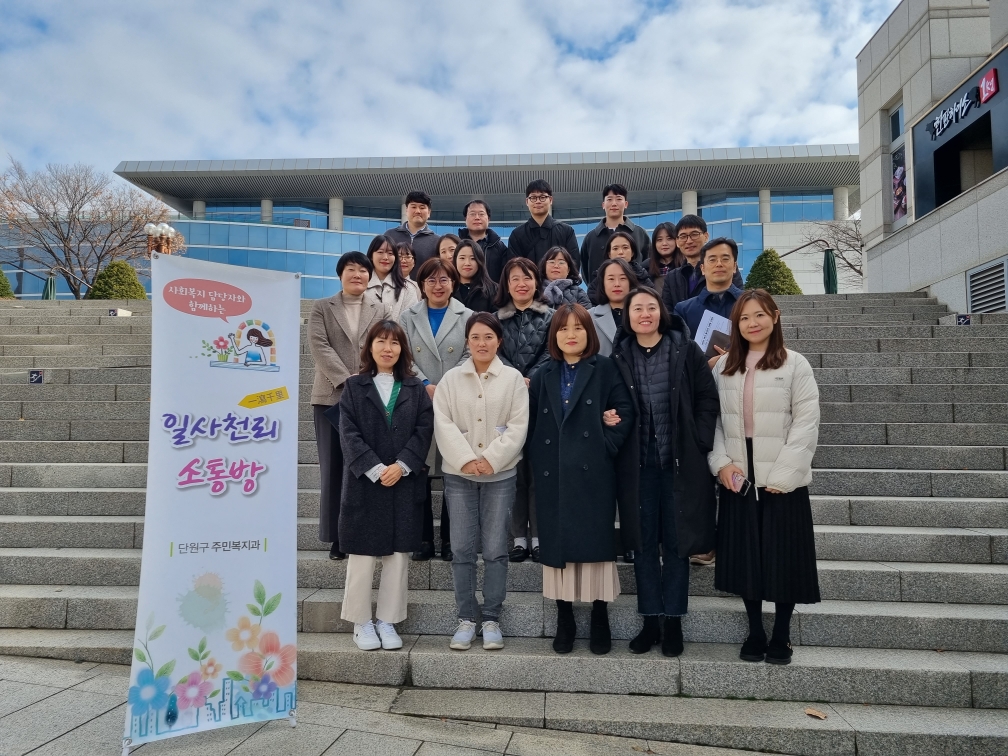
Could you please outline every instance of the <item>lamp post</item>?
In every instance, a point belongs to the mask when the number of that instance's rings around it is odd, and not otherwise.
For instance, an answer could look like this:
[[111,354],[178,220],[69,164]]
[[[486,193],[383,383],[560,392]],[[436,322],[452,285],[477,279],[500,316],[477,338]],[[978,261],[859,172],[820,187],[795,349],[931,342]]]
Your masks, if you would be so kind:
[[167,223],[149,223],[145,225],[144,230],[147,236],[147,250],[148,254],[154,253],[171,254],[173,245],[172,241],[180,234]]

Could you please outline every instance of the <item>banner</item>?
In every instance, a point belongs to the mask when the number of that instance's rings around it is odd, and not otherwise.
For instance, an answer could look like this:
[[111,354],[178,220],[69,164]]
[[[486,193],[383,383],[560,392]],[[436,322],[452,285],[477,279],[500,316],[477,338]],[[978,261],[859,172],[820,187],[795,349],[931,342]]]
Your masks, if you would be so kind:
[[151,408],[142,566],[123,748],[159,739],[236,724],[293,716],[296,697],[296,524],[300,326],[300,276],[154,254],[151,264],[152,306]]

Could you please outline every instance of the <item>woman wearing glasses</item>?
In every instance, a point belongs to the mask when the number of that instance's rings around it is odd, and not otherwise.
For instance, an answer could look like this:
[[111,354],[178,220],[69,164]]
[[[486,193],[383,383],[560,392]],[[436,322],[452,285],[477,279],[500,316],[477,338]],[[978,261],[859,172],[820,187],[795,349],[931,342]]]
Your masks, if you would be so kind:
[[[465,350],[465,325],[473,312],[452,296],[453,290],[458,281],[458,274],[451,264],[438,258],[430,258],[421,265],[417,273],[417,280],[421,287],[422,300],[409,308],[401,315],[400,321],[406,333],[415,371],[432,400],[445,372],[454,367],[462,360]],[[430,560],[434,554],[433,509],[430,478],[434,476],[441,477],[441,461],[436,445],[432,443],[426,464],[430,471],[427,486],[427,502],[424,509],[422,541],[420,549],[413,553],[413,560]],[[442,558],[448,562],[452,559],[448,506],[442,505],[440,528]]]
[[398,257],[397,244],[384,234],[374,237],[368,248],[367,255],[374,268],[365,296],[371,301],[387,305],[389,318],[396,322],[404,310],[416,303],[420,300],[420,292],[416,283],[403,275]]
[[541,278],[545,283],[543,297],[550,307],[556,308],[564,304],[580,304],[587,309],[592,306],[586,291],[580,287],[581,280],[571,255],[564,247],[554,246],[547,251],[538,265]]

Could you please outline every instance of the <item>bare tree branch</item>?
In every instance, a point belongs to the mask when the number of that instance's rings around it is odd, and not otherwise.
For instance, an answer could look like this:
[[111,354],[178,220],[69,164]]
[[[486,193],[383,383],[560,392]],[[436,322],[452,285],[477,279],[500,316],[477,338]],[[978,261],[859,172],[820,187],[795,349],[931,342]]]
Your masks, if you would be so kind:
[[[856,284],[861,283],[863,276],[863,240],[861,234],[861,221],[857,218],[844,221],[816,221],[809,224],[812,228],[802,237],[805,242],[816,242],[812,248],[822,251],[828,248],[833,249],[837,265],[838,277],[849,283]],[[822,262],[815,264],[816,269],[822,270]]]
[[[32,262],[63,276],[75,297],[79,299],[92,284],[99,271],[115,260],[138,261],[148,259],[147,237],[143,227],[148,223],[162,223],[169,219],[169,208],[158,200],[87,165],[79,164],[69,165],[49,164],[42,170],[31,172],[11,156],[10,167],[0,177],[0,226],[6,225],[0,259],[9,251],[16,250],[19,260]],[[180,245],[171,251],[182,251]]]

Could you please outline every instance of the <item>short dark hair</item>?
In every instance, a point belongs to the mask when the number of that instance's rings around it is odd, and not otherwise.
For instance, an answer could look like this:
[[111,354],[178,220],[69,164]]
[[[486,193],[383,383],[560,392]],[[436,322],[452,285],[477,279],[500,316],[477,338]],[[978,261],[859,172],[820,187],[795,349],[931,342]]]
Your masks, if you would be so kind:
[[707,251],[717,246],[724,245],[728,246],[731,250],[736,263],[738,259],[738,247],[736,242],[730,238],[721,236],[709,241],[700,249],[700,263],[704,262]]
[[609,194],[613,194],[621,196],[625,199],[628,199],[628,191],[624,185],[617,183],[613,183],[608,185],[603,189],[602,193],[603,201]]
[[413,371],[413,361],[406,333],[400,325],[393,320],[384,319],[370,327],[361,351],[359,373],[374,376],[378,373],[378,368],[371,352],[373,341],[382,336],[395,338],[398,342],[401,349],[399,357],[393,367],[393,376],[396,381],[403,381],[406,377],[416,375]]
[[465,204],[463,211],[463,216],[467,215],[469,207],[472,205],[477,204],[482,205],[487,213],[488,219],[492,218],[491,210],[489,206],[485,200],[479,199],[474,199]]
[[424,286],[424,281],[432,277],[439,272],[443,272],[451,279],[453,288],[459,283],[459,276],[454,266],[450,263],[445,262],[440,257],[434,256],[422,263],[416,274],[416,281],[419,286],[422,299],[426,301],[427,295]]
[[693,214],[685,214],[678,222],[675,227],[676,236],[682,229],[690,229],[694,228],[699,230],[704,233],[708,231],[706,222],[700,216]]
[[565,325],[571,316],[575,317],[585,330],[587,335],[587,342],[585,350],[580,356],[587,359],[599,353],[600,343],[595,326],[592,321],[592,317],[584,306],[577,303],[566,303],[559,306],[552,316],[547,343],[547,348],[551,358],[560,361],[564,359],[564,354],[559,348],[557,337],[560,328]]
[[526,189],[526,198],[533,193],[537,191],[548,195],[552,198],[553,192],[551,185],[544,179],[536,179],[529,183]]
[[499,340],[503,340],[503,329],[499,319],[495,314],[487,312],[477,312],[470,316],[465,325],[465,337],[467,340],[473,326],[477,324],[482,324],[490,328],[497,336]]
[[511,271],[518,268],[535,280],[536,287],[533,300],[542,302],[542,281],[537,266],[530,260],[523,257],[515,257],[507,261],[504,266],[501,275],[496,299],[494,304],[499,309],[511,303],[512,299],[509,289],[508,282]]
[[408,205],[412,203],[417,203],[425,205],[429,208],[431,207],[431,198],[427,193],[419,190],[415,190],[408,193],[405,198],[404,204]]
[[344,270],[350,264],[357,264],[367,269],[369,274],[373,274],[373,265],[370,260],[364,253],[357,251],[351,251],[341,255],[336,265],[337,276],[341,277]]
[[597,270],[597,279],[594,290],[598,301],[602,304],[608,303],[608,298],[606,297],[604,281],[606,273],[606,269],[611,266],[618,266],[626,276],[631,290],[640,285],[639,280],[633,270],[627,262],[620,258],[613,258],[611,259],[606,259],[602,262]]
[[440,237],[437,243],[437,250],[440,255],[441,244],[446,240],[452,241],[457,248],[462,241],[460,237],[455,234],[451,233],[446,233]]
[[631,234],[623,231],[616,231],[608,238],[604,251],[604,259],[609,259],[609,254],[613,241],[618,238],[622,238],[628,241],[630,245],[633,258],[636,262],[639,256],[639,249],[635,240]]
[[629,323],[629,311],[633,298],[637,296],[644,295],[650,296],[658,302],[660,315],[659,316],[659,332],[663,334],[671,330],[672,324],[672,318],[660,295],[655,289],[645,286],[637,286],[629,291],[624,301],[624,321],[626,325],[625,331],[629,333],[632,332]]
[[546,268],[546,263],[561,255],[568,266],[569,270],[567,278],[575,284],[580,284],[581,280],[576,266],[571,255],[566,248],[559,246],[553,246],[547,250],[545,254],[541,259],[538,267],[541,279],[545,283],[547,281]]

